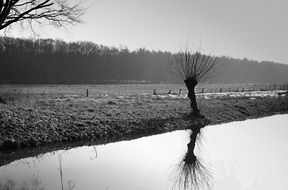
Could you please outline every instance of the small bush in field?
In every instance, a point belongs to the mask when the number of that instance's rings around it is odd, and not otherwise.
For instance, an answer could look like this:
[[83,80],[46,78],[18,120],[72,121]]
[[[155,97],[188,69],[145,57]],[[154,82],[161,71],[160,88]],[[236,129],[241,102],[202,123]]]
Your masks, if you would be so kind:
[[6,103],[0,94],[0,103],[5,104],[6,104]]
[[11,104],[28,103],[30,102],[32,97],[31,94],[24,93],[20,91],[15,91],[15,90],[13,91],[7,91],[0,94],[0,103],[5,104]]

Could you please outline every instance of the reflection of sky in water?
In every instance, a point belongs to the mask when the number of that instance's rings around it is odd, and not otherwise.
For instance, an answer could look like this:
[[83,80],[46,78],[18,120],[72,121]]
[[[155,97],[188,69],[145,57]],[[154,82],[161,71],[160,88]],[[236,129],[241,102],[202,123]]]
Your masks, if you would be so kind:
[[216,178],[215,189],[258,189],[284,189],[288,189],[288,162],[288,151],[287,147],[288,141],[288,130],[287,126],[288,120],[288,115],[280,115],[256,120],[252,120],[241,122],[235,122],[231,128],[231,123],[215,127],[206,127],[204,133],[203,154],[200,155],[209,163],[213,166],[214,176]]
[[[135,140],[96,146],[97,153],[92,146],[46,154],[38,158],[21,160],[0,168],[0,181],[6,181],[7,178],[23,181],[32,178],[38,177],[42,182],[46,189],[61,189],[60,182],[58,154],[62,154],[64,183],[70,180],[74,181],[76,185],[75,189],[138,189],[145,189],[165,190],[171,188],[171,174],[176,164],[180,161],[186,150],[186,145],[189,141],[189,133],[186,131],[178,131],[174,132]],[[212,189],[231,190],[258,190],[263,190],[267,189],[280,190],[288,189],[288,149],[286,148],[288,141],[288,115],[280,115],[261,119],[231,123],[215,126],[204,127],[202,143],[200,146],[201,150],[197,149],[196,153],[211,171],[214,178],[214,184]]]

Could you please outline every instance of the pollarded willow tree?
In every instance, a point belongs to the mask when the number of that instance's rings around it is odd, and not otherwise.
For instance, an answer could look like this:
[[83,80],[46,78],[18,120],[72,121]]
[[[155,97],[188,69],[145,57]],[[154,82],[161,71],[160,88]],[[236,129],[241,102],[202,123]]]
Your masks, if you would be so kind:
[[0,0],[0,31],[16,23],[20,23],[24,24],[25,23],[29,24],[32,29],[32,23],[35,22],[39,24],[44,23],[52,24],[58,27],[64,26],[66,24],[72,24],[80,22],[80,16],[82,16],[85,10],[82,6],[81,2],[74,0]]
[[173,70],[184,82],[188,90],[188,97],[190,100],[190,105],[192,109],[192,114],[197,117],[200,116],[200,111],[198,108],[196,99],[195,88],[197,84],[204,81],[211,76],[215,67],[217,63],[217,58],[213,56],[201,54],[199,51],[193,51],[187,48],[186,49],[186,50],[178,53],[174,56],[174,60],[172,64]]

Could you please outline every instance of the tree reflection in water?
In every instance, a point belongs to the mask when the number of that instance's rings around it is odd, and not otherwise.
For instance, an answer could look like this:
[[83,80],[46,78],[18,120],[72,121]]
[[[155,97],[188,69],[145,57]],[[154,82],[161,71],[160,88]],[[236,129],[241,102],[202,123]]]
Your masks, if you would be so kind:
[[36,178],[30,178],[29,180],[25,180],[20,186],[20,188],[16,181],[9,179],[7,179],[6,183],[2,184],[0,182],[0,190],[44,190],[44,187],[41,180],[40,181],[39,177],[34,177]]
[[211,183],[212,177],[212,176],[210,172],[203,164],[200,159],[196,156],[194,151],[196,143],[202,142],[201,141],[201,129],[205,126],[201,125],[197,125],[199,126],[193,126],[190,136],[190,141],[187,145],[187,151],[185,155],[176,168],[174,189],[176,186],[180,189],[209,189]]
[[[18,182],[18,181],[11,179],[7,179],[6,183],[2,184],[0,182],[0,190],[45,190],[45,186],[43,184],[41,180],[38,172],[38,168],[34,160],[33,161],[34,166],[30,166],[30,163],[28,162],[23,163],[28,165],[28,167],[35,168],[37,175],[33,175],[33,177],[29,178],[21,183]],[[60,176],[61,190],[72,190],[75,188],[76,184],[76,183],[71,180],[68,180],[66,185],[64,184],[63,171],[63,165],[62,154],[58,154],[59,170]],[[96,152],[96,146],[93,146],[93,147]]]

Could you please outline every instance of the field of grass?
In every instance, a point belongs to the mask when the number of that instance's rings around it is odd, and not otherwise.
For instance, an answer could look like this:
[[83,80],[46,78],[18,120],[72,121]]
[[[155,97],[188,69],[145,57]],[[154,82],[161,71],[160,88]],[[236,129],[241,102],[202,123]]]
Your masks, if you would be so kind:
[[[156,109],[163,106],[175,106],[175,102],[185,102],[188,106],[187,91],[185,85],[175,84],[133,84],[131,85],[0,85],[0,103],[12,106],[24,108],[32,111],[45,110],[55,111],[61,114],[67,110],[73,110],[73,112],[68,114],[77,113],[81,115],[87,112],[101,112],[102,110],[109,115],[112,112],[121,110],[119,106],[116,106],[115,111],[112,105],[135,105],[134,110],[140,105],[140,109],[144,109],[147,111],[152,108]],[[249,98],[265,96],[267,97],[278,96],[278,92],[286,91],[278,89],[288,89],[288,86],[284,85],[258,84],[213,84],[203,84],[198,86],[196,90],[197,95],[200,106],[205,102],[201,99],[214,99],[234,97],[251,97]],[[161,100],[168,100],[169,104],[174,97],[173,105],[167,105],[167,102],[161,102]],[[111,106],[105,110],[102,105],[106,105]],[[146,104],[146,107],[141,106]],[[145,119],[144,115],[141,116]]]
[[[2,88],[0,93],[6,103],[0,103],[0,166],[8,162],[27,156],[27,150],[25,154],[15,153],[11,150],[28,147],[34,147],[31,153],[36,154],[35,147],[50,147],[44,151],[50,151],[59,148],[75,146],[85,143],[89,143],[98,144],[150,135],[176,130],[189,128],[194,125],[210,125],[252,118],[262,117],[270,115],[288,112],[288,98],[286,94],[280,95],[273,92],[269,94],[265,92],[267,96],[257,96],[260,94],[247,92],[248,96],[233,96],[236,94],[240,94],[243,92],[231,93],[219,93],[225,95],[220,97],[218,93],[207,93],[197,95],[198,104],[205,119],[194,118],[190,116],[190,112],[189,101],[186,97],[185,90],[182,94],[167,94],[167,90],[175,89],[175,93],[180,86],[166,85],[138,85],[134,86],[128,85],[123,86],[113,85],[107,87],[106,91],[100,89],[106,86],[89,86],[89,97],[86,97],[86,92],[87,86],[38,86],[34,87],[20,86],[14,91],[15,86],[9,86],[8,90]],[[161,94],[153,95],[153,89],[162,89]],[[7,154],[7,150],[12,153]],[[43,152],[41,148],[39,152]],[[127,91],[131,93],[125,93]]]
[[[151,123],[156,124],[160,121],[161,125],[165,123],[162,127],[170,130],[180,128],[181,122],[186,123],[182,126],[188,125],[186,121],[180,119],[190,112],[189,102],[185,95],[185,91],[180,94],[167,94],[168,89],[174,92],[182,86],[176,85],[162,84],[160,85],[123,85],[69,86],[8,86],[5,90],[2,85],[0,93],[4,103],[0,104],[0,122],[1,126],[0,137],[0,147],[13,147],[36,146],[54,142],[73,141],[96,138],[113,138],[114,135],[119,136],[123,133],[130,134],[138,133],[136,129],[140,126],[143,130],[148,131]],[[243,106],[250,107],[259,102],[263,102],[263,97],[254,95],[247,96],[217,96],[210,93],[204,96],[200,94],[197,96],[200,108],[209,120],[213,120],[213,114],[220,114],[218,109],[222,109],[221,106],[226,106],[230,107],[235,105],[239,106],[244,101]],[[282,110],[288,106],[287,102],[285,102],[288,98],[274,97],[275,108],[277,101],[281,99],[283,105],[276,109]],[[219,121],[225,121],[228,116],[238,114],[236,109],[234,113],[227,113],[220,118]],[[244,112],[240,109],[244,117],[252,115],[248,111]],[[157,93],[167,93],[163,94],[153,95],[153,89],[157,89]],[[176,126],[171,127],[176,120],[182,121]],[[89,96],[86,98],[86,89],[89,88]],[[215,85],[213,89],[219,88],[219,85]],[[272,96],[266,96],[272,100]],[[159,131],[166,131],[162,129]]]
[[[110,96],[129,95],[136,95],[153,94],[155,91],[157,95],[158,94],[168,93],[169,92],[173,94],[186,94],[187,90],[185,86],[180,84],[129,84],[125,85],[0,85],[0,98],[10,103],[19,104],[30,104],[35,101],[40,99],[68,97],[75,96],[82,97],[86,97],[88,88],[88,96],[94,98],[98,98]],[[201,84],[197,85],[196,89],[196,93],[200,94],[203,93],[236,92],[259,91],[288,90],[288,84],[260,84],[248,83],[246,84]]]

